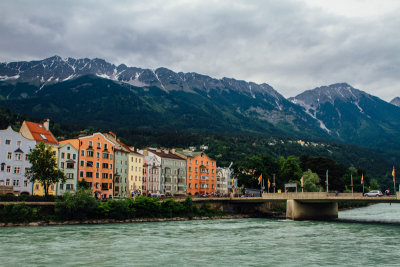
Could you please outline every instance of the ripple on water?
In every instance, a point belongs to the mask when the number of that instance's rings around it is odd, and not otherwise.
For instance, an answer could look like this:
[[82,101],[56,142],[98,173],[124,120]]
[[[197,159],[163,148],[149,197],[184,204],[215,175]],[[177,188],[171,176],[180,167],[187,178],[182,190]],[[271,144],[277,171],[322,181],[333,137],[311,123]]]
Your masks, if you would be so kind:
[[[335,266],[353,266],[372,265],[377,263],[395,267],[399,256],[398,249],[400,229],[397,225],[361,223],[334,222],[295,221],[266,219],[226,219],[228,220],[189,221],[96,225],[77,225],[65,226],[0,228],[0,254],[1,264],[5,266],[74,266],[78,265],[97,266],[228,266]],[[400,205],[385,206],[380,204],[361,209],[348,210],[339,214],[340,219],[369,219],[376,214],[385,219],[396,220],[400,217]]]

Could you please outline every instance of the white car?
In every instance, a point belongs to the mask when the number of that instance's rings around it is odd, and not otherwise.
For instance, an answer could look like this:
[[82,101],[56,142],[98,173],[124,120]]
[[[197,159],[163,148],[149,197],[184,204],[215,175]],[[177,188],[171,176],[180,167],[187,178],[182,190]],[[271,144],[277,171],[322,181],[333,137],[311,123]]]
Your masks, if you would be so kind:
[[373,190],[369,192],[364,194],[364,196],[369,197],[378,197],[383,196],[382,192],[378,190]]

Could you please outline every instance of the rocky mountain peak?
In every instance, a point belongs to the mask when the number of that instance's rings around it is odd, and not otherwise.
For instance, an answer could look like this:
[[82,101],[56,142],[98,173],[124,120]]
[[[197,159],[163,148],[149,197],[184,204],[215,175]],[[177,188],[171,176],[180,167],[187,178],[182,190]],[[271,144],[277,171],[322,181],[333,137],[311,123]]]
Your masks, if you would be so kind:
[[390,101],[390,103],[396,106],[400,107],[400,97],[395,97],[394,99]]

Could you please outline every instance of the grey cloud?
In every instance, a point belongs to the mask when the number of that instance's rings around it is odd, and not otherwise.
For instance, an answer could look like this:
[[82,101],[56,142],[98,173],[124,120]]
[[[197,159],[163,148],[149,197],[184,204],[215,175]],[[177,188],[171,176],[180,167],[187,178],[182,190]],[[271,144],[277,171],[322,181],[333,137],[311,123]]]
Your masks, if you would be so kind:
[[178,71],[189,72],[193,71],[219,78],[223,76],[252,81],[269,83],[285,96],[293,96],[305,90],[330,83],[347,82],[387,100],[399,95],[396,90],[399,86],[400,38],[397,32],[400,25],[396,10],[384,17],[364,18],[350,18],[326,13],[322,9],[310,8],[299,1],[160,1],[18,1],[6,0],[0,2],[0,34],[7,37],[0,39],[1,61],[40,59],[56,54],[65,57],[100,57],[115,64],[124,63],[131,66],[154,68],[162,66]]

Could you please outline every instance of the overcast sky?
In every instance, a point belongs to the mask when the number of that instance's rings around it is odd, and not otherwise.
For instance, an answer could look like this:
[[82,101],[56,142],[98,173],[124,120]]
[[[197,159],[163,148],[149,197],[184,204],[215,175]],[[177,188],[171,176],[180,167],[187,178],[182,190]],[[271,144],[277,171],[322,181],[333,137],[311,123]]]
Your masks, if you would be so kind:
[[42,59],[55,55],[78,58],[103,58],[111,63],[146,68],[166,67],[178,72],[196,72],[218,78],[226,77],[269,84],[286,97],[294,96],[308,89],[339,82],[346,82],[357,88],[387,100],[400,95],[400,0],[302,0],[250,1],[196,0],[82,1],[0,0],[0,62]]

